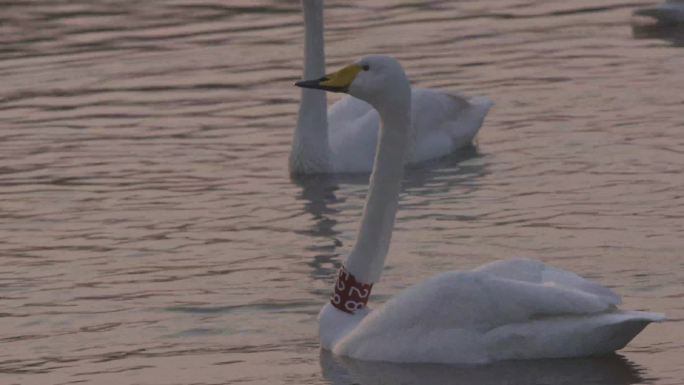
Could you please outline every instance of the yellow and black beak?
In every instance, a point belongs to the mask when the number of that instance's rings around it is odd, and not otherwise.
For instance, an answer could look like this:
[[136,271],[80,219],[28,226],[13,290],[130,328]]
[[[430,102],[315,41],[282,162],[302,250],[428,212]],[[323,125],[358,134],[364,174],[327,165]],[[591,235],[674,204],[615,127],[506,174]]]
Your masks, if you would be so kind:
[[319,89],[334,92],[341,92],[345,93],[349,91],[349,88],[359,72],[362,71],[362,67],[357,64],[353,64],[343,68],[337,72],[323,76],[322,78],[315,80],[303,80],[295,83],[296,86],[304,88]]

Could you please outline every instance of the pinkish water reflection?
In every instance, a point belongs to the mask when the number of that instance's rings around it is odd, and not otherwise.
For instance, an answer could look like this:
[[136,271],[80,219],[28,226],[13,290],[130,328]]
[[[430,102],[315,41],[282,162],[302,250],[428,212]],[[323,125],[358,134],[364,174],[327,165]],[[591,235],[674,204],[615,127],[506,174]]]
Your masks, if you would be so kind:
[[101,1],[23,1],[4,4],[0,20],[0,131],[0,204],[3,214],[0,224],[0,382],[10,384],[60,384],[78,382],[104,384],[377,383],[376,371],[390,380],[488,384],[506,378],[512,383],[678,384],[684,382],[684,194],[683,50],[665,39],[634,39],[628,20],[641,1],[608,1],[599,6],[590,1],[364,2],[327,2],[328,66],[336,67],[367,53],[392,53],[401,59],[415,84],[491,96],[496,102],[473,152],[409,171],[388,268],[376,289],[375,302],[440,270],[470,268],[493,259],[525,254],[599,280],[623,294],[626,308],[665,311],[673,321],[649,327],[616,359],[560,362],[502,365],[486,369],[374,366],[319,357],[315,317],[328,294],[335,268],[353,242],[366,188],[366,177],[291,181],[287,175],[287,156],[300,92],[290,84],[300,75],[303,27],[297,1]]

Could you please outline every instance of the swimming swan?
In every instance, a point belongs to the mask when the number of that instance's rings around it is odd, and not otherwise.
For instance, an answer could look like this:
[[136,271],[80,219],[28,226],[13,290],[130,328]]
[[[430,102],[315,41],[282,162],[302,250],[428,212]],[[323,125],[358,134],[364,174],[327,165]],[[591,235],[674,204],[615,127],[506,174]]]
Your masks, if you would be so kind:
[[[354,172],[371,172],[377,141],[380,118],[377,112],[364,101],[348,96],[337,102],[326,112],[327,105],[325,92],[307,89],[302,90],[298,119],[289,160],[290,174],[304,174]],[[409,163],[415,163],[444,156],[459,148],[471,144],[492,104],[487,97],[477,97],[470,99],[429,89],[414,88],[412,92],[413,120],[414,131],[410,153],[407,157]],[[305,25],[305,50],[304,79],[310,79],[322,77],[325,72],[323,25],[323,4],[321,0],[302,0]]]
[[623,347],[650,322],[663,320],[665,316],[655,313],[617,310],[620,298],[608,289],[568,272],[529,260],[514,260],[493,262],[471,271],[441,273],[401,292],[373,311],[365,307],[373,284],[379,280],[389,246],[398,203],[404,160],[408,152],[411,116],[411,89],[403,70],[395,59],[385,56],[367,56],[337,72],[318,79],[296,82],[301,87],[348,93],[369,103],[379,112],[382,122],[377,152],[370,181],[370,186],[356,243],[339,272],[331,300],[319,313],[319,334],[321,346],[335,354],[359,359],[401,362],[458,363],[482,363],[500,360],[582,356],[608,353]]

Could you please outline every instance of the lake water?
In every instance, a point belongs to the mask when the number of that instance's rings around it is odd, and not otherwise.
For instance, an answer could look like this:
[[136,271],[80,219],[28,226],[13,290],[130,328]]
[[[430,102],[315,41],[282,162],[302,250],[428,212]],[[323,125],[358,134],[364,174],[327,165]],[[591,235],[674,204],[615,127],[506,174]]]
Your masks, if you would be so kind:
[[0,375],[1,384],[396,384],[683,384],[684,375],[684,39],[674,31],[632,30],[631,11],[652,4],[641,0],[570,1],[329,1],[326,6],[328,68],[333,69],[371,52],[398,56],[415,85],[489,96],[495,101],[474,149],[407,171],[389,262],[371,303],[380,303],[399,290],[440,271],[472,268],[497,258],[529,256],[599,281],[623,295],[625,308],[666,312],[670,321],[650,326],[617,356],[592,359],[511,362],[479,367],[380,364],[338,359],[318,350],[316,314],[329,295],[336,269],[352,246],[367,187],[367,175],[297,180],[288,177],[287,162],[300,91],[291,85],[301,75],[304,30],[298,1],[76,0],[3,2],[0,31]]

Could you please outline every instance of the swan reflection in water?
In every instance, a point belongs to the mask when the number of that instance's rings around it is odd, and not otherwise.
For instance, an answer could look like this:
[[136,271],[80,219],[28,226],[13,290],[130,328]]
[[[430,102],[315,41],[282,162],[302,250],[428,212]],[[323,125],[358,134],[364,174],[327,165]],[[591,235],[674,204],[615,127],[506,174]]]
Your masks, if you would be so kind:
[[[304,202],[304,209],[313,219],[309,227],[295,231],[299,234],[312,237],[314,241],[305,250],[314,254],[313,259],[306,262],[312,269],[311,274],[314,278],[327,280],[336,275],[343,257],[338,250],[343,244],[339,237],[340,231],[336,230],[340,210],[334,207],[348,199],[335,194],[341,185],[368,187],[370,173],[351,173],[347,174],[293,175],[291,181],[303,189],[296,199]],[[412,196],[425,197],[456,190],[458,199],[465,199],[480,187],[477,180],[489,173],[488,168],[487,155],[481,153],[475,145],[463,148],[457,152],[438,159],[407,166],[403,182],[403,191]],[[360,200],[365,196],[365,190],[363,190]],[[325,296],[331,294],[326,289]]]
[[450,384],[475,385],[536,385],[540,384],[557,385],[628,385],[645,382],[642,369],[622,356],[617,354],[599,357],[514,361],[504,361],[486,365],[467,366],[431,364],[403,364],[355,360],[350,358],[335,356],[327,350],[320,349],[320,364],[324,378],[333,384],[390,385],[394,384],[409,385],[429,385]]
[[663,3],[654,6],[638,9],[633,12],[632,23],[632,33],[634,38],[641,39],[659,39],[671,42],[675,46],[684,47],[684,0],[668,0]]
[[634,24],[632,27],[632,34],[635,39],[660,39],[672,43],[673,46],[678,47],[684,47],[684,25],[662,25],[658,24],[648,25],[640,25]]

